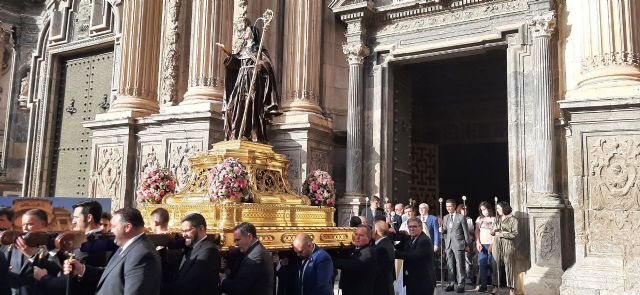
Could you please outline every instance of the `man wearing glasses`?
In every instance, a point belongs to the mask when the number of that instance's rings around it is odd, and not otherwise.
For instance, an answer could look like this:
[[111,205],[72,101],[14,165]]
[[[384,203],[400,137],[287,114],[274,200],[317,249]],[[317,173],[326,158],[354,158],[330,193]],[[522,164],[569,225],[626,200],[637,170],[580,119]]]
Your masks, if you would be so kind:
[[182,236],[184,237],[186,247],[178,271],[174,280],[168,284],[163,286],[160,294],[188,294],[192,295],[203,294],[218,294],[219,273],[220,269],[221,257],[220,253],[213,239],[207,236],[206,231],[206,219],[200,214],[196,213],[192,213],[182,219],[181,224]]
[[430,238],[422,231],[423,225],[419,218],[414,217],[407,219],[407,226],[410,237],[402,241],[396,247],[395,258],[404,260],[403,267],[403,280],[406,290],[407,295],[421,294],[430,295],[434,294],[435,284],[435,273],[433,267],[433,244]]

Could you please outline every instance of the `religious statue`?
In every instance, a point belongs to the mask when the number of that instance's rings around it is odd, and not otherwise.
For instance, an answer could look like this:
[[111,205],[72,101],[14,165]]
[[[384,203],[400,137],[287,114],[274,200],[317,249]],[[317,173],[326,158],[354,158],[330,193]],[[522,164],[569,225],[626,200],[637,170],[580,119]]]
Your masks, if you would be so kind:
[[[244,31],[243,40],[243,45],[238,53],[231,54],[222,44],[217,44],[227,55],[224,61],[225,69],[225,83],[223,107],[224,128],[225,140],[244,139],[264,143],[268,142],[267,133],[267,126],[271,121],[273,117],[281,114],[278,109],[280,102],[280,96],[277,90],[274,70],[267,50],[262,48],[262,40],[260,32],[256,26],[248,25]],[[266,30],[271,19],[272,15],[266,14],[261,18],[264,22],[264,30]]]

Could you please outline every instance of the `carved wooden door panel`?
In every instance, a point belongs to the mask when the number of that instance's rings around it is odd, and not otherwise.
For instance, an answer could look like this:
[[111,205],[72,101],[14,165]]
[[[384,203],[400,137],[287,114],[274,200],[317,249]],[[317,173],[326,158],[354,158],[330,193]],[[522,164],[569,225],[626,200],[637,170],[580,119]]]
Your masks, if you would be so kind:
[[412,91],[412,79],[406,69],[399,68],[394,72],[393,115],[392,129],[393,137],[393,146],[391,163],[393,168],[393,190],[392,192],[394,200],[406,202],[409,197],[409,189],[411,181],[411,128],[412,118],[411,111],[413,94]]
[[84,56],[70,58],[62,61],[56,113],[54,115],[55,127],[51,167],[52,168],[49,193],[54,196],[71,197],[87,197],[90,177],[91,131],[81,125],[95,118],[95,114],[105,112],[108,108],[112,69],[113,64],[112,51]]

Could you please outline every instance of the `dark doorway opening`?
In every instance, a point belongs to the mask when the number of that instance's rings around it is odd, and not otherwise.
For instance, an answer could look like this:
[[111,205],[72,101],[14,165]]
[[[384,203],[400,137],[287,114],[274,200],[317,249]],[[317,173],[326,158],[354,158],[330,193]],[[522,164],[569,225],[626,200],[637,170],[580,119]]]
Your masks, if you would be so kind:
[[495,195],[502,200],[509,200],[508,146],[507,141],[507,85],[506,54],[505,50],[493,50],[485,53],[404,66],[408,75],[404,76],[411,79],[407,90],[411,97],[410,110],[410,182],[408,193],[417,203],[426,202],[430,205],[431,214],[438,214],[438,198],[452,198],[462,204],[461,196],[466,195],[469,216],[475,219],[478,215],[478,206],[481,201],[488,201],[492,203]]

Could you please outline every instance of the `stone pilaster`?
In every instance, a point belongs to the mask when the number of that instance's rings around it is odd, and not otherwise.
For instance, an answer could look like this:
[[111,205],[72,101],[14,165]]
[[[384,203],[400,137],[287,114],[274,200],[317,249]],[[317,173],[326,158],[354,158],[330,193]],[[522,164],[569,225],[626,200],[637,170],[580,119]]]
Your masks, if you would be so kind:
[[344,220],[344,215],[350,214],[351,208],[343,208],[347,203],[357,211],[353,214],[358,215],[357,209],[355,203],[359,203],[364,195],[363,188],[363,165],[364,117],[363,86],[364,88],[363,66],[364,58],[369,55],[369,49],[362,43],[343,44],[343,51],[347,58],[349,65],[349,79],[347,124],[346,177],[346,186],[344,199],[339,201],[339,205],[343,205],[340,209],[340,220]]
[[292,0],[285,7],[285,27],[283,79],[283,111],[290,111],[307,112],[321,114],[319,94],[322,70],[320,65],[322,25],[323,5],[322,1]]
[[160,70],[158,84],[158,100],[162,108],[168,106],[172,106],[178,103],[182,100],[182,95],[186,90],[186,75],[181,75],[187,66],[185,61],[188,61],[188,39],[189,25],[187,21],[190,14],[188,11],[189,6],[187,0],[164,0],[163,6],[162,27],[163,27],[162,34],[160,52]]
[[155,0],[130,0],[123,3],[123,9],[121,45],[121,64],[117,97],[108,113],[124,113],[128,116],[142,116],[157,112],[159,108],[156,95],[157,91],[160,41],[161,32],[162,8]]
[[559,294],[559,287],[562,281],[561,236],[562,236],[561,221],[563,203],[556,193],[555,184],[554,122],[552,104],[554,100],[553,93],[551,54],[551,39],[556,27],[556,19],[554,11],[531,18],[530,25],[533,41],[533,62],[536,66],[533,71],[534,78],[535,116],[534,132],[535,136],[533,195],[527,202],[527,207],[530,217],[531,257],[532,267],[527,272],[525,279],[525,294]]
[[[573,39],[579,43],[582,52],[580,62],[575,64],[581,67],[576,90],[567,92],[567,99],[576,99],[614,97],[628,97],[636,94],[640,83],[640,38],[637,37],[640,32],[640,19],[638,15],[640,11],[640,3],[633,0],[619,0],[615,1],[600,1],[586,5],[579,1],[573,2],[568,2],[568,10],[578,15],[576,24],[571,27],[576,28],[581,40]],[[572,7],[575,2],[576,7]]]
[[224,92],[224,69],[223,62],[226,55],[214,44],[222,43],[231,51],[232,25],[233,0],[194,0],[193,5],[191,23],[191,41],[189,67],[189,86],[182,104],[190,104],[202,102],[216,102],[221,105]]

